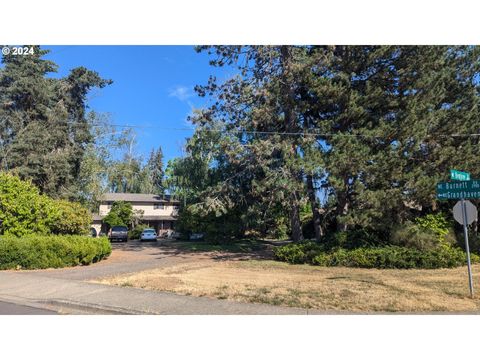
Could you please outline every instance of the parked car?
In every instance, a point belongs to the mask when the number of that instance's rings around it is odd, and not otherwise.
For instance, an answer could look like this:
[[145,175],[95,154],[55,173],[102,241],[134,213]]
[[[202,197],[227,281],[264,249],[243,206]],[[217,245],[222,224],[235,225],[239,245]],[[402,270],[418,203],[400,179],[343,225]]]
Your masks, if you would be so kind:
[[125,241],[125,243],[128,239],[128,228],[125,226],[113,226],[110,230],[108,236],[110,241],[116,240],[119,241]]
[[173,230],[174,229],[170,229],[162,232],[159,236],[163,238],[173,239],[177,239],[181,237],[181,235],[180,233]]
[[170,236],[170,238],[179,239],[181,238],[182,234],[179,232],[173,231]]
[[141,241],[156,241],[157,239],[157,235],[154,229],[148,228],[142,231],[140,238]]
[[191,235],[190,233],[189,239],[192,240],[203,240],[204,238],[204,234],[202,233],[192,233]]

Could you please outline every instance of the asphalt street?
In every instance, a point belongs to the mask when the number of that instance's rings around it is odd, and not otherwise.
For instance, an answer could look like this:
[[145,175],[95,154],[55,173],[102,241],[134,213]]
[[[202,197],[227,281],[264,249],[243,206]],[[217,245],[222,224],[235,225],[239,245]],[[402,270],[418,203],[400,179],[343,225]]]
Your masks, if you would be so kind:
[[11,303],[5,302],[0,301],[0,315],[53,315],[57,314],[57,312],[49,310],[36,308],[28,306],[19,305]]
[[[61,269],[6,271],[0,271],[0,303],[5,302],[3,313],[15,314],[13,313],[29,314],[37,311],[37,307],[45,308],[45,314],[55,310],[62,314],[186,314],[192,315],[207,314],[260,314],[264,315],[275,314],[310,314],[318,312],[305,309],[293,308],[262,304],[254,304],[207,298],[181,295],[165,292],[126,287],[113,286],[89,282],[94,279],[184,263],[190,261],[196,261],[201,254],[176,250],[161,243],[146,244],[132,241],[125,244],[114,244],[112,254],[108,259],[92,265]],[[14,303],[19,307],[10,307],[10,303]]]

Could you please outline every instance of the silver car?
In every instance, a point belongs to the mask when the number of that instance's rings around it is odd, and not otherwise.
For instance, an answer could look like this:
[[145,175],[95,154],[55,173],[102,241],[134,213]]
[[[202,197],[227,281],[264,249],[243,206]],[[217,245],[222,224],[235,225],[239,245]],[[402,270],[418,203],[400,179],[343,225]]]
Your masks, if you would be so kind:
[[157,239],[157,235],[154,229],[148,228],[142,231],[140,238],[141,241],[156,241]]

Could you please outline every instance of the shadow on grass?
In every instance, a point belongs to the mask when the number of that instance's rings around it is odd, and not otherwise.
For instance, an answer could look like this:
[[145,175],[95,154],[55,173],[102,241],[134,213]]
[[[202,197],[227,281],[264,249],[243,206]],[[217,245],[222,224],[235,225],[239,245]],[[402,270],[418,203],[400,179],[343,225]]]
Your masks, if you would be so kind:
[[112,243],[112,249],[126,251],[140,252],[149,249],[158,249],[158,252],[153,252],[149,255],[155,256],[168,257],[170,256],[179,257],[186,255],[200,254],[205,255],[214,260],[248,260],[253,259],[257,260],[266,259],[273,259],[273,247],[283,244],[282,242],[277,245],[274,241],[242,239],[234,242],[216,243],[212,243],[204,240],[194,241],[160,240],[156,242],[142,242],[135,240],[124,243]]

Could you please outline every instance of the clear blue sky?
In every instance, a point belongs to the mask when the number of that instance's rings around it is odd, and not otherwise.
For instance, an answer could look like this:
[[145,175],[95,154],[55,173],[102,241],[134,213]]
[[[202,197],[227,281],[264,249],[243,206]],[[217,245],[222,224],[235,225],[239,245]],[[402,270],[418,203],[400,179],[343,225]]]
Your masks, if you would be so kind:
[[[179,128],[192,127],[185,121],[193,107],[200,107],[207,104],[207,100],[197,97],[192,88],[197,84],[206,84],[210,75],[214,74],[220,79],[224,79],[230,70],[214,68],[208,64],[209,57],[204,53],[196,53],[192,46],[43,46],[51,51],[46,57],[59,65],[59,71],[55,76],[66,76],[71,69],[80,66],[96,71],[104,78],[113,79],[113,84],[102,89],[90,91],[88,103],[91,109],[99,112],[110,113],[112,123],[145,126],[159,126],[169,128]],[[164,153],[164,162],[181,155],[181,148],[185,143],[185,138],[191,135],[193,131],[177,131],[145,128],[137,130],[137,151],[146,157],[152,148],[160,146]]]

